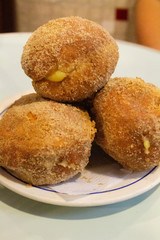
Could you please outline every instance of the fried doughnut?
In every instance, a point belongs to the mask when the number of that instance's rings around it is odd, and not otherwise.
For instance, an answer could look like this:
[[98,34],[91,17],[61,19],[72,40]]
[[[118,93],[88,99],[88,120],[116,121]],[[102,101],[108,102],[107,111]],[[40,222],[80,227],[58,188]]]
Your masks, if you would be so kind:
[[147,170],[159,164],[160,162],[160,89],[152,84],[146,83],[140,78],[132,79],[134,78],[115,78],[109,80],[105,87],[96,96],[93,103],[93,113],[95,118],[97,130],[96,142],[104,151],[121,164],[124,168],[137,171]]
[[0,121],[0,166],[1,166],[9,170],[15,176],[28,183],[35,185],[54,184],[68,179],[74,176],[78,173],[82,171],[87,164],[90,156],[91,144],[93,140],[95,131],[94,124],[90,119],[88,113],[72,106],[54,102],[49,100],[45,100],[36,94],[29,94],[14,103],[5,113]]
[[65,102],[80,101],[90,97],[101,88],[103,87],[114,71],[119,57],[118,47],[114,39],[99,25],[89,20],[78,17],[67,17],[54,20],[52,20],[38,28],[30,37],[24,47],[21,60],[22,67],[25,73],[33,80],[32,83],[35,90],[39,95],[56,101]]

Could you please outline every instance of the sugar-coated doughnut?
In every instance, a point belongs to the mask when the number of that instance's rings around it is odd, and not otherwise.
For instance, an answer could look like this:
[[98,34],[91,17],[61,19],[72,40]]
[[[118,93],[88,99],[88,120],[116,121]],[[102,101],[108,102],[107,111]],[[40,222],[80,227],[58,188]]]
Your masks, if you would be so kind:
[[24,47],[21,60],[22,67],[25,73],[33,80],[32,83],[34,88],[39,95],[56,101],[65,102],[81,101],[82,100],[90,97],[101,88],[103,87],[114,71],[119,57],[118,48],[116,42],[109,33],[96,23],[80,17],[68,17],[52,20],[38,28],[30,37]]
[[45,100],[36,94],[29,94],[16,101],[5,113],[0,121],[0,165],[9,170],[14,175],[26,182],[35,185],[54,184],[68,179],[74,176],[78,173],[82,171],[87,164],[90,156],[91,144],[94,138],[95,129],[94,124],[90,119],[88,113],[70,105],[63,104],[48,100]]
[[93,113],[95,118],[97,130],[96,140],[97,144],[101,146],[104,151],[120,163],[124,168],[132,170],[139,171],[152,168],[160,163],[160,89],[152,84],[144,82],[142,79],[138,78],[135,79],[131,78],[113,78],[115,79],[110,79],[106,85],[96,96],[93,103]]

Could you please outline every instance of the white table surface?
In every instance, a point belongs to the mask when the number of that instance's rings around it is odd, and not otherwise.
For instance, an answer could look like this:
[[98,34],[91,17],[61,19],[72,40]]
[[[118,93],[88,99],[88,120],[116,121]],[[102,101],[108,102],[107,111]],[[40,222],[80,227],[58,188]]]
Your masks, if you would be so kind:
[[[119,203],[104,206],[79,208],[75,207],[61,207],[38,202],[21,196],[11,191],[0,185],[0,240],[23,240],[75,240],[89,239],[112,240],[151,240],[160,240],[160,185],[147,192],[135,198]],[[22,48],[29,35],[27,34],[0,34],[0,101],[18,93],[26,91],[32,88],[30,79],[24,73],[20,65],[20,57],[22,52]],[[157,67],[160,62],[160,54],[156,51],[121,42],[120,45],[120,60],[116,70],[113,76],[120,76],[141,77],[147,81],[151,81],[160,87],[160,68]],[[125,47],[125,56],[123,51]]]

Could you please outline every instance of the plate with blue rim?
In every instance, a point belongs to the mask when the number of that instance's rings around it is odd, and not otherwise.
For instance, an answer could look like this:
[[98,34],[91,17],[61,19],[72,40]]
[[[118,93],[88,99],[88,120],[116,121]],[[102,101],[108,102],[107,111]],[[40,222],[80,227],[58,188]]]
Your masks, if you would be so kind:
[[[151,189],[160,183],[160,167],[158,166],[143,172],[134,172],[125,170],[115,161],[100,149],[97,145],[93,143],[92,150],[88,166],[84,170],[83,172],[77,175],[68,181],[53,185],[37,186],[30,185],[22,181],[13,175],[6,169],[0,167],[0,184],[13,191],[21,195],[37,201],[55,205],[79,207],[97,206],[102,205],[110,204],[120,202],[137,196]],[[10,98],[4,101],[0,105],[0,118],[4,114],[8,107],[17,99],[21,96],[32,92],[32,90],[17,95]]]

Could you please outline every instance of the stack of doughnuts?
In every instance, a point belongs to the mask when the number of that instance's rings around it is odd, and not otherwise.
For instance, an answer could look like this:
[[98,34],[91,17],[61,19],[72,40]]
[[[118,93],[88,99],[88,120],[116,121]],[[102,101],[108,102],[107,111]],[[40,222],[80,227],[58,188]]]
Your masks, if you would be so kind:
[[[23,70],[31,79],[36,93],[25,95],[14,103],[5,113],[0,122],[0,164],[17,177],[26,182],[34,185],[55,184],[66,180],[83,171],[89,161],[93,139],[108,154],[121,164],[125,168],[139,171],[155,166],[159,163],[158,159],[160,139],[160,114],[159,101],[160,90],[154,86],[146,83],[142,79],[122,78],[110,79],[118,63],[119,54],[116,42],[109,33],[96,23],[79,17],[67,17],[49,21],[37,29],[29,38],[23,50],[21,61]],[[89,114],[84,107],[84,101],[91,101]],[[77,107],[83,104],[83,108]]]
[[66,180],[74,176],[82,171],[88,163],[96,130],[95,123],[84,109],[72,105],[72,103],[78,102],[91,97],[106,84],[115,68],[119,57],[118,51],[118,47],[114,39],[99,25],[89,20],[78,17],[67,17],[50,21],[37,29],[30,37],[24,47],[21,61],[24,72],[32,79],[32,83],[36,93],[24,96],[13,104],[6,112],[3,116],[0,122],[0,166],[4,167],[14,175],[26,182],[34,185],[55,184]]

